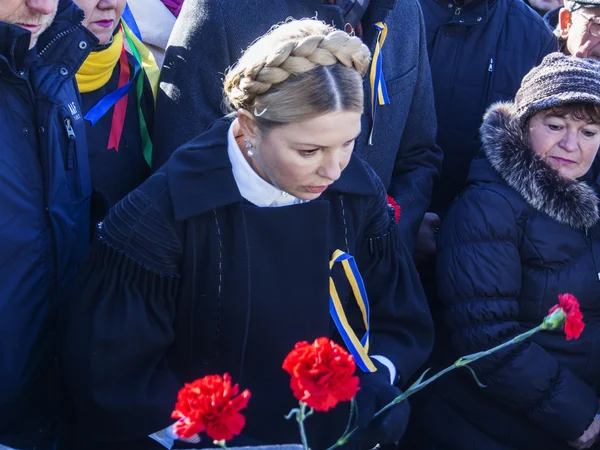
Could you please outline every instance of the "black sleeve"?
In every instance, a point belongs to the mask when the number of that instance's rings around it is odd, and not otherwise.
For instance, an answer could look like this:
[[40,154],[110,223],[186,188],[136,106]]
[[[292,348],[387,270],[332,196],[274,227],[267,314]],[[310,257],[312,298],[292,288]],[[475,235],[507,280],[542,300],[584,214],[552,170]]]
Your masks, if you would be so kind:
[[[522,235],[512,208],[505,198],[490,190],[474,189],[466,192],[455,204],[442,224],[436,268],[438,295],[444,305],[444,312],[451,334],[453,347],[460,356],[486,350],[504,342],[523,331],[518,323],[522,272],[519,244]],[[486,388],[482,389],[482,394],[490,396],[502,403],[525,413],[534,422],[549,433],[565,440],[574,440],[584,432],[593,420],[598,408],[598,402],[594,390],[567,369],[561,366],[553,355],[530,339],[481,359],[471,365]]]
[[369,354],[374,355],[381,355],[389,359],[396,367],[398,384],[404,385],[428,358],[433,344],[433,325],[425,296],[410,254],[400,237],[393,215],[393,210],[388,206],[384,186],[373,172],[379,188],[379,196],[372,200],[366,220],[365,233],[358,252],[357,264],[362,274],[371,307],[371,344]]
[[[182,247],[178,234],[156,202],[168,203],[168,193],[164,187],[164,174],[156,174],[114,207],[99,228],[89,259],[81,271],[70,306],[63,346],[63,370],[69,395],[73,402],[77,433],[96,443],[122,443],[145,439],[148,434],[161,430],[174,422],[170,417],[180,384],[168,366],[166,355],[174,340],[175,301],[179,285],[178,265]],[[152,441],[148,437],[148,447],[152,448]]]
[[224,2],[207,0],[186,0],[170,38],[160,78],[160,87],[157,100],[156,121],[154,135],[153,170],[158,169],[178,147],[200,134],[213,122],[225,114],[221,107],[223,100],[223,89],[222,80],[224,71],[232,64],[228,47],[227,28],[222,11]]
[[434,185],[439,179],[443,155],[442,149],[436,144],[437,134],[437,123],[430,66],[428,58],[426,36],[423,15],[417,2],[415,6],[415,18],[419,23],[418,27],[420,31],[419,42],[418,73],[413,97],[397,155],[392,179],[389,189],[390,194],[402,208],[402,213],[399,224],[402,238],[408,250],[412,253],[419,228],[425,213],[430,205]]

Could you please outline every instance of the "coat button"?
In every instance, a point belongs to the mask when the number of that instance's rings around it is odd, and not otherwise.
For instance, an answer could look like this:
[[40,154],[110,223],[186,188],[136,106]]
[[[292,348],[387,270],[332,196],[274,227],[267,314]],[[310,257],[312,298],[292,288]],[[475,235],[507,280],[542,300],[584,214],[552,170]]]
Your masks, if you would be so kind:
[[62,67],[59,69],[59,73],[64,76],[67,76],[69,72],[68,71],[66,68]]
[[453,3],[449,3],[448,6],[448,8],[453,8]]
[[87,42],[83,41],[80,41],[78,45],[81,50],[85,50],[86,49],[88,45]]
[[45,130],[44,126],[40,126],[39,129],[39,133],[43,134],[45,131]]
[[23,133],[24,134],[26,135],[30,132],[29,131],[28,127],[24,127],[22,131]]
[[25,70],[21,70],[18,72],[19,76],[24,77],[26,75],[26,71]]
[[477,17],[477,22],[480,22],[482,19],[482,17]]

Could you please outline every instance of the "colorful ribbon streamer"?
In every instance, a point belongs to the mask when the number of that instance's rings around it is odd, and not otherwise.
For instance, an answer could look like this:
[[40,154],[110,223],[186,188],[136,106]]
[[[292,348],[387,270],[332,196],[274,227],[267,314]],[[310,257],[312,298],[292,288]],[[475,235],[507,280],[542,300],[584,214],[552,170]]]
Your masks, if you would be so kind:
[[363,322],[366,330],[364,335],[360,341],[352,329],[348,321],[338,294],[332,277],[330,275],[330,314],[338,330],[348,349],[353,356],[358,366],[365,372],[375,372],[377,369],[371,360],[368,354],[370,328],[369,324],[370,310],[364,283],[356,265],[354,258],[350,255],[337,249],[334,253],[330,262],[330,272],[336,262],[341,262],[345,273],[353,292],[355,299],[362,314]]
[[373,145],[373,135],[375,127],[375,121],[377,105],[388,105],[390,102],[383,74],[382,59],[382,50],[387,34],[387,26],[382,21],[375,24],[376,29],[379,31],[376,43],[370,70],[370,83],[372,98],[371,97],[372,115],[372,127],[369,139],[369,145]]
[[[120,77],[118,88],[104,97],[85,114],[85,119],[90,121],[93,127],[114,105],[113,119],[109,141],[109,148],[115,148],[117,152],[126,114],[122,110],[122,104],[126,104],[122,99],[127,96],[131,87],[135,83],[137,94],[138,112],[143,154],[147,164],[151,166],[152,154],[152,143],[146,120],[141,107],[144,90],[144,77],[148,78],[155,102],[158,90],[159,68],[150,50],[142,42],[138,27],[127,4],[121,20],[121,27],[134,58],[134,71],[128,83],[122,85],[122,77]],[[123,68],[121,64],[121,74],[123,74]]]

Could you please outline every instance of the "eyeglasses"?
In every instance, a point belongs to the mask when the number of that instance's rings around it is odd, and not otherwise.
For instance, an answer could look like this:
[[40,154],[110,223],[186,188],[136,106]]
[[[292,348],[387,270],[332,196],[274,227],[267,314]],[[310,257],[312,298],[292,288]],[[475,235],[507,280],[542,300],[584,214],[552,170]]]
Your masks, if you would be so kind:
[[595,37],[600,37],[600,17],[596,16],[590,16],[579,12],[578,16],[579,15],[587,21],[586,26],[587,30],[589,34]]

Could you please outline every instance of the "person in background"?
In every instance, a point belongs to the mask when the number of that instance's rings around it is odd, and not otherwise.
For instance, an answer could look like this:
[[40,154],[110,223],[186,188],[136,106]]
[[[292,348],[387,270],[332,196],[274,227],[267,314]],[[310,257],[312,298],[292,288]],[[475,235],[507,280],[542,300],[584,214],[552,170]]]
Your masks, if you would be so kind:
[[562,0],[525,0],[525,3],[529,5],[533,9],[541,16],[543,16],[547,13],[557,8],[562,8],[564,1]]
[[0,448],[36,449],[43,450],[53,448],[59,411],[56,366],[59,320],[63,313],[65,292],[87,254],[90,239],[89,198],[91,193],[85,127],[74,80],[75,74],[97,40],[81,24],[84,14],[69,0],[2,0],[0,4],[0,277],[0,441]]
[[[334,283],[350,323],[361,335],[368,330],[370,340],[356,400],[360,430],[347,448],[371,448],[377,444],[391,444],[400,438],[408,421],[409,403],[400,403],[370,423],[374,413],[396,397],[417,368],[426,360],[433,339],[431,319],[414,264],[398,233],[394,209],[388,205],[385,188],[371,167],[352,152],[360,133],[364,101],[363,78],[370,64],[370,52],[360,39],[314,19],[283,23],[252,45],[224,79],[225,100],[233,114],[218,120],[206,131],[179,149],[160,170],[113,208],[99,228],[91,256],[79,280],[67,328],[64,368],[77,409],[74,431],[81,439],[75,449],[147,449],[169,447],[174,434],[171,416],[180,387],[204,375],[228,373],[252,393],[243,439],[257,443],[299,442],[297,424],[283,417],[296,404],[281,362],[297,342],[328,336],[343,345],[348,327],[336,328],[330,308],[330,282]],[[333,444],[347,426],[349,407],[347,403],[328,412],[312,416],[307,430],[312,448],[323,449]],[[358,302],[340,265],[330,268],[338,249],[354,258],[370,302],[370,318],[364,323]],[[205,438],[199,445],[212,446]]]
[[183,4],[183,0],[128,0],[129,5],[137,22],[144,43],[153,53],[159,67],[162,67],[164,59],[164,54],[167,47],[168,41]]
[[481,130],[486,157],[473,161],[465,190],[452,207],[440,229],[437,274],[439,304],[432,305],[436,320],[436,343],[430,363],[434,371],[455,361],[459,356],[484,351],[540,324],[561,293],[573,294],[579,301],[585,327],[579,339],[567,340],[563,331],[538,333],[530,340],[512,345],[471,365],[484,387],[480,388],[467,371],[446,375],[414,398],[411,425],[412,449],[559,450],[591,448],[600,433],[599,401],[600,373],[600,239],[599,203],[600,179],[590,170],[600,144],[600,62],[552,53],[525,77],[513,102],[495,104],[487,111]]
[[[416,254],[417,261],[422,264],[433,264],[436,249],[433,226],[439,226],[441,219],[463,187],[472,160],[479,153],[481,146],[478,131],[485,110],[494,102],[511,100],[519,88],[522,78],[549,53],[557,49],[556,41],[539,16],[520,0],[419,0],[424,15],[427,39],[427,46],[432,75],[438,123],[437,143],[444,151],[444,157],[441,180],[433,195],[430,211],[425,217],[424,226],[419,235]],[[419,272],[423,274],[428,270],[424,269]]]
[[600,61],[600,0],[566,0],[563,8],[558,8],[548,13],[544,18],[557,37],[560,49],[563,53],[577,57],[595,59]]
[[81,93],[82,109],[87,121],[88,148],[93,189],[92,220],[94,224],[102,220],[110,208],[145,180],[150,174],[154,104],[155,100],[151,85],[145,71],[141,70],[134,56],[125,49],[133,43],[132,36],[121,19],[127,0],[74,0],[85,13],[84,25],[98,38],[99,42],[82,65],[76,76],[78,86]]
[[[382,180],[388,192],[402,208],[399,226],[405,243],[411,252],[423,216],[429,205],[433,186],[438,178],[443,153],[436,144],[436,121],[422,15],[417,0],[294,0],[266,1],[229,0],[225,3],[206,0],[186,0],[170,41],[161,75],[155,134],[156,151],[153,166],[159,168],[175,149],[204,130],[223,113],[221,91],[222,74],[236,61],[240,53],[274,24],[290,18],[316,17],[341,29],[353,30],[369,48],[375,48],[377,42],[383,43],[380,59],[390,104],[377,103],[373,118],[373,90],[366,79],[365,113],[362,119],[362,132],[356,142],[356,152],[370,164]],[[386,28],[385,35],[375,27],[380,21]]]

